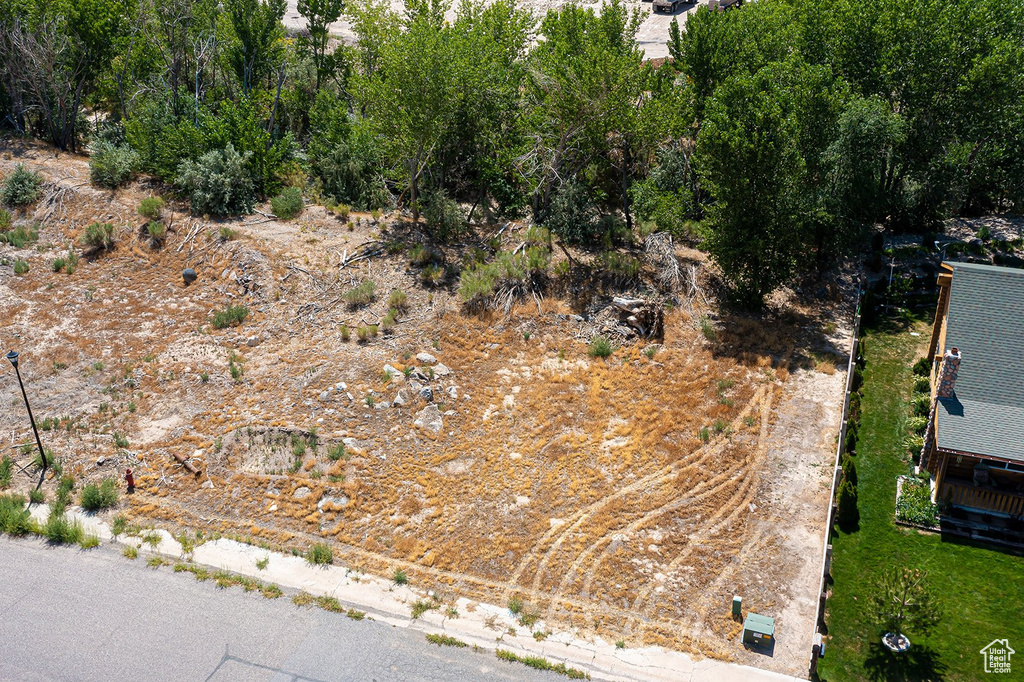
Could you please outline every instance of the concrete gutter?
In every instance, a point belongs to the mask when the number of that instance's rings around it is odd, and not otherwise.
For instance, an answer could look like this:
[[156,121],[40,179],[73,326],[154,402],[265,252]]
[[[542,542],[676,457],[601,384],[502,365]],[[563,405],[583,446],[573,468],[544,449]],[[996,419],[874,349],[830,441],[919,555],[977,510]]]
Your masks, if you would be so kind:
[[[598,637],[582,639],[567,631],[555,632],[538,642],[507,608],[459,598],[455,604],[459,617],[448,617],[443,609],[429,610],[417,619],[411,617],[412,603],[431,597],[427,591],[410,585],[398,586],[389,580],[361,573],[340,565],[312,566],[302,557],[272,552],[258,547],[222,538],[196,546],[191,559],[194,563],[254,578],[288,590],[303,591],[315,596],[331,596],[347,607],[367,612],[373,619],[398,627],[451,636],[485,650],[505,649],[520,655],[542,656],[550,661],[585,671],[596,680],[667,682],[695,681],[706,682],[791,682],[798,678],[713,659],[696,660],[687,654],[655,647],[620,649]],[[76,507],[68,510],[69,519],[80,521],[86,534],[96,534],[101,540],[139,548],[140,555],[157,555],[184,562],[182,547],[165,529],[145,530],[159,535],[161,541],[154,547],[137,537],[121,536],[115,541],[108,524]],[[32,505],[32,517],[43,524],[48,514],[48,505]],[[270,558],[264,570],[256,569],[256,561]],[[546,630],[541,621],[533,629]]]

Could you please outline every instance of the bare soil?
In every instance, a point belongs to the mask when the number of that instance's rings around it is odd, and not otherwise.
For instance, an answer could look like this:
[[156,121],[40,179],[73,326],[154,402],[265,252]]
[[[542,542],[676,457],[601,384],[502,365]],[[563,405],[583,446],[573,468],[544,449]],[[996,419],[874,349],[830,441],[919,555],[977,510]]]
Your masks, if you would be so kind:
[[[397,218],[353,214],[351,227],[316,206],[289,223],[257,214],[241,220],[213,222],[168,209],[169,234],[161,246],[149,242],[135,208],[155,187],[141,181],[114,193],[89,186],[87,160],[8,140],[0,151],[3,175],[21,160],[46,176],[45,199],[17,219],[41,221],[39,242],[21,249],[0,246],[0,258],[26,260],[32,269],[21,277],[0,265],[0,344],[22,352],[22,371],[37,420],[48,420],[42,440],[80,480],[120,475],[130,465],[140,486],[112,512],[170,529],[213,532],[264,545],[304,552],[313,542],[329,541],[339,562],[385,576],[401,567],[416,585],[501,605],[518,596],[543,628],[668,647],[803,676],[809,654],[831,467],[842,397],[847,305],[781,301],[775,314],[755,320],[692,303],[667,314],[664,340],[650,358],[643,343],[622,343],[609,359],[589,358],[586,347],[594,325],[577,317],[587,306],[552,297],[515,308],[509,316],[467,314],[454,296],[454,285],[426,288],[397,246],[353,264],[351,255],[388,242]],[[0,425],[20,466],[29,465],[31,435],[12,372],[0,384]],[[772,653],[746,651],[729,612],[733,594],[744,597],[744,608],[776,618],[778,642]],[[388,291],[405,290],[411,306],[394,331],[362,343],[342,340],[341,327],[375,323],[385,314]],[[422,399],[391,405],[410,380],[400,370],[422,372],[444,422],[439,431],[414,423],[428,404]],[[113,250],[86,255],[73,240],[94,219],[119,226]],[[350,310],[343,293],[368,278],[377,283],[378,299],[366,308]],[[216,331],[210,316],[230,304],[244,304],[252,312],[241,326]],[[49,264],[73,246],[83,257],[74,274],[54,273]],[[204,472],[198,479],[184,471],[172,454],[186,456]],[[520,241],[523,226],[508,225],[501,235],[511,247]],[[180,277],[184,267],[196,268],[200,279],[187,288]],[[716,320],[714,339],[700,332],[699,317]],[[451,371],[415,360],[425,350]],[[238,231],[237,239],[220,239],[223,226]],[[401,372],[385,381],[385,363]]]

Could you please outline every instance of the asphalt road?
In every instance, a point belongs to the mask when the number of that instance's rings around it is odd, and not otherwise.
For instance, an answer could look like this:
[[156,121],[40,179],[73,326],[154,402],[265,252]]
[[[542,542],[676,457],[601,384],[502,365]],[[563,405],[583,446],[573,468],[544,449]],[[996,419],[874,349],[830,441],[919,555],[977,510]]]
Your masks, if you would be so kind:
[[315,608],[297,608],[287,596],[272,601],[234,587],[219,590],[212,581],[198,582],[188,574],[174,574],[169,567],[149,569],[141,558],[130,562],[113,548],[86,550],[50,546],[39,540],[14,540],[0,535],[0,681],[68,680],[283,681],[346,680],[386,681],[555,680],[561,676],[496,659],[493,653],[429,645],[421,632],[364,619],[359,621]]

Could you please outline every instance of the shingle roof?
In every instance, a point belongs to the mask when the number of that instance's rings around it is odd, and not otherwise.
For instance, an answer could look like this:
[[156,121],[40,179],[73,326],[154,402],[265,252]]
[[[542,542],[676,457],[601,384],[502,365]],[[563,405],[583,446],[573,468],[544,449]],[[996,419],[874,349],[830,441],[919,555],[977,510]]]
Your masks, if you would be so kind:
[[937,444],[939,448],[1002,458],[1024,461],[1024,270],[954,262],[944,351],[953,347],[959,348],[962,358],[953,398],[939,400],[937,408]]

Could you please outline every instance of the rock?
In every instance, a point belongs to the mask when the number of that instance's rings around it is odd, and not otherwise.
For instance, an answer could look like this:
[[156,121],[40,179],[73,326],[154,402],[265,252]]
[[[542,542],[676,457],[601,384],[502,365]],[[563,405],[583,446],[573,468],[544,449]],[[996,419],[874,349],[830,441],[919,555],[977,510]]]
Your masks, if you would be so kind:
[[530,498],[526,496],[516,496],[515,500],[516,506],[526,506],[530,503]]
[[354,396],[350,393],[346,393],[346,396],[349,401],[354,401]]
[[418,393],[419,397],[420,397],[427,401],[433,401],[434,398],[432,389],[428,386],[424,386]]
[[385,364],[383,368],[383,372],[387,374],[388,376],[392,377],[399,376],[403,376],[401,372],[389,364]]
[[319,400],[322,402],[329,400],[330,396],[330,392],[328,391],[324,391],[320,393]]
[[408,383],[408,387],[412,392],[417,393],[423,388],[423,383],[415,380],[410,380]]
[[100,456],[96,461],[96,466],[103,466],[106,461],[106,457]]
[[416,370],[411,373],[410,377],[422,383],[426,383],[430,381],[427,375],[423,373],[418,370]]
[[374,403],[374,409],[378,410],[382,410],[390,408],[391,404],[386,401],[382,401]]
[[197,279],[197,274],[195,270],[191,268],[186,268],[182,274],[183,280],[186,286],[194,283]]
[[272,497],[276,497],[280,495],[280,490],[272,484],[267,488],[265,495]]
[[337,392],[342,392],[347,391],[347,384],[344,382],[338,382],[335,386],[335,390],[339,391]]
[[345,506],[349,503],[349,497],[342,495],[338,496],[325,496],[318,502],[317,506],[318,510],[323,511],[325,507],[328,507],[328,511],[336,511]]
[[456,386],[451,386],[444,390],[448,396],[453,399],[457,399],[458,395],[458,390]]
[[309,496],[312,492],[310,488],[305,486],[301,486],[293,492],[292,497],[296,499],[303,499]]
[[435,376],[445,376],[450,374],[451,370],[443,364],[438,364],[432,368]]
[[202,485],[201,487],[207,489],[213,489],[214,485],[212,481],[210,480],[206,480]]
[[443,419],[436,405],[430,404],[418,413],[417,418],[413,424],[420,428],[431,431],[436,434],[440,432],[443,427]]
[[249,347],[256,347],[259,343],[259,336],[249,336],[246,341],[246,345]]
[[407,389],[403,388],[398,391],[395,397],[391,403],[396,406],[401,406],[406,404],[411,401],[413,394]]
[[426,352],[421,352],[416,355],[417,362],[424,364],[430,365],[434,365],[438,363],[437,358],[431,354]]

